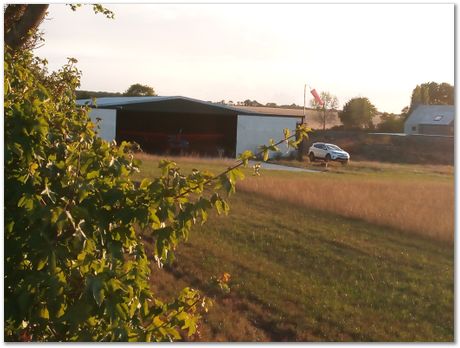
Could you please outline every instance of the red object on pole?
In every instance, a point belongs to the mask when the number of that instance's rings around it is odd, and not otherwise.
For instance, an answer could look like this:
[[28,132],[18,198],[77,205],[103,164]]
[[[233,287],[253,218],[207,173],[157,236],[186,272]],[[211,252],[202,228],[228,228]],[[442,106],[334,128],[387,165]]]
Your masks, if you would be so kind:
[[324,103],[321,99],[316,90],[314,89],[313,89],[310,91],[313,96],[318,104],[322,106]]

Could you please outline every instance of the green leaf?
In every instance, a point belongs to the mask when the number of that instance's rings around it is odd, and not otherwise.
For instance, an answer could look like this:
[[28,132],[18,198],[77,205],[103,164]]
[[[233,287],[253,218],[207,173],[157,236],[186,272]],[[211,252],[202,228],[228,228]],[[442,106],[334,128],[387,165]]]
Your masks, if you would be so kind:
[[78,202],[80,203],[86,198],[89,196],[90,192],[89,190],[82,189],[78,191]]
[[240,154],[239,159],[240,160],[242,161],[244,166],[247,166],[249,160],[254,158],[254,155],[252,151],[248,150],[247,150]]
[[9,91],[9,82],[6,78],[4,81],[4,95],[8,95]]
[[285,128],[286,129],[283,129],[284,137],[285,141],[286,139],[287,141],[290,136],[290,130],[289,128]]
[[43,319],[48,319],[50,318],[48,309],[46,305],[42,304],[41,306],[40,304],[38,316]]
[[66,304],[63,302],[62,301],[59,305],[59,309],[56,311],[55,316],[56,318],[60,318],[61,317],[65,314]]
[[146,189],[151,183],[151,181],[145,178],[145,179],[142,180],[140,186],[141,189]]
[[142,304],[142,313],[144,317],[147,317],[149,314],[149,308],[148,301],[146,300],[144,300]]
[[229,195],[235,192],[235,189],[234,182],[231,181],[226,174],[225,174],[218,176],[218,182],[216,186],[216,189],[224,189],[228,195]]
[[11,233],[13,230],[15,223],[14,221],[9,221],[11,222],[5,223],[5,231],[9,233]]
[[176,168],[176,166],[177,166],[175,162],[163,159],[159,163],[159,168],[162,169],[162,176],[164,176],[168,175],[170,169]]
[[126,320],[128,317],[126,312],[127,312],[122,304],[118,303],[115,306],[116,312],[118,315],[118,316],[124,320]]
[[159,259],[164,260],[166,257],[168,246],[171,241],[173,237],[173,233],[174,231],[171,226],[161,228],[153,232],[156,237],[155,246],[156,255],[157,255]]
[[39,260],[38,265],[37,263],[37,268],[35,268],[39,271],[43,269],[47,263],[48,259],[47,255],[45,258]]
[[155,229],[160,227],[161,225],[161,221],[157,215],[157,208],[153,206],[152,205],[149,209],[149,216],[151,223],[152,228],[154,228]]
[[95,178],[99,176],[100,173],[99,170],[97,170],[89,172],[86,176],[87,179],[90,180]]
[[89,317],[87,320],[87,323],[91,326],[95,326],[97,325],[97,321],[95,316],[91,316],[93,317]]
[[217,211],[219,215],[223,212],[223,205],[221,200],[219,200],[215,202],[215,206]]
[[[135,315],[137,308],[138,304],[139,306],[139,301],[137,299],[133,299],[129,307],[129,317],[133,317]],[[132,295],[129,297],[132,298]]]
[[207,221],[208,215],[207,211],[205,210],[201,210],[202,225]]
[[91,287],[93,296],[98,306],[102,306],[101,305],[105,298],[105,292],[103,288],[103,284],[100,278],[94,278],[92,282],[92,286]]
[[263,153],[263,161],[266,162],[269,158],[269,152],[268,148],[266,148]]
[[23,207],[27,210],[29,211],[33,209],[34,203],[33,199],[28,195],[23,195],[19,200],[17,206],[19,207]]
[[299,141],[291,140],[289,140],[288,143],[288,147],[297,148],[300,143]]
[[229,179],[234,183],[236,183],[237,180],[241,180],[245,177],[243,172],[238,168],[234,168],[227,174],[229,175]]

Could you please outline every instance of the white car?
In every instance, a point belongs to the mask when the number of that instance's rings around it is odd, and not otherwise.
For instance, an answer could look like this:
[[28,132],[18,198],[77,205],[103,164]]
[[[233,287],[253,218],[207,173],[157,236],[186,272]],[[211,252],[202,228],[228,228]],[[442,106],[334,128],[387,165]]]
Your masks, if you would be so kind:
[[310,161],[313,162],[317,159],[323,159],[326,161],[338,161],[343,164],[347,164],[350,158],[350,154],[345,151],[336,145],[332,144],[319,142],[315,142],[309,149],[308,154]]

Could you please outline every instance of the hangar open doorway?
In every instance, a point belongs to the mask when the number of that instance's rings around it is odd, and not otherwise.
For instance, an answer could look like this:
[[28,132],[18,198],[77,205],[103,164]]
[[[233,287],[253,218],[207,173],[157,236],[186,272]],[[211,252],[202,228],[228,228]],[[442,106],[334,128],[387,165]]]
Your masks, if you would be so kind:
[[[97,109],[113,109],[116,114],[115,131],[115,138],[118,143],[124,141],[137,142],[145,152],[156,154],[191,154],[205,156],[235,157],[236,148],[237,112],[206,103],[202,103],[181,98],[163,97],[146,97],[142,98],[100,98]],[[107,103],[112,101],[112,105]]]
[[151,153],[194,154],[208,156],[235,157],[237,115],[198,114],[193,115],[175,112],[160,112],[127,110],[119,110],[117,117],[116,139],[118,143],[124,140],[137,142],[144,151]]

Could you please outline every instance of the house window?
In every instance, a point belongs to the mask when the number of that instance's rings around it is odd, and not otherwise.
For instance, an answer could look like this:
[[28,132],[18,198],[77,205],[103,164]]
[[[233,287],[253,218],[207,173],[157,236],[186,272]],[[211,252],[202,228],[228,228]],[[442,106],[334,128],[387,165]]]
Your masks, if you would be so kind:
[[433,120],[435,121],[439,121],[445,116],[442,115],[438,115],[434,117]]

